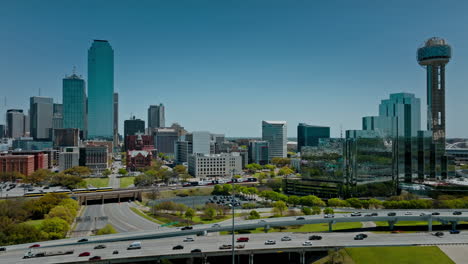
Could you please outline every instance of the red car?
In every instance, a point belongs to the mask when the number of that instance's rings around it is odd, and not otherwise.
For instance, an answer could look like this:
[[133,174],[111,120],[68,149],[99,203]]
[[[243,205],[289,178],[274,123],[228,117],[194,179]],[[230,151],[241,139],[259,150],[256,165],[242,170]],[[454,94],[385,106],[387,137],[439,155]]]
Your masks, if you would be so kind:
[[34,244],[29,247],[30,248],[36,248],[41,246],[38,244]]
[[101,257],[99,256],[95,256],[88,259],[90,260],[88,261],[101,260]]
[[83,252],[79,254],[79,258],[80,257],[90,256],[90,252]]
[[248,242],[249,240],[249,238],[247,237],[239,237],[237,240],[237,242]]

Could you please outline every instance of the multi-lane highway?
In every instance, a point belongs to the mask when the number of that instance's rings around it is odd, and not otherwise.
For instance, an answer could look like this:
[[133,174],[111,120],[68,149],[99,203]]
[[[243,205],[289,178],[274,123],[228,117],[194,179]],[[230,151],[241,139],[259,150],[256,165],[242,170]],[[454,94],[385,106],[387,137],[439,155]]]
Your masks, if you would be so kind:
[[[441,237],[437,237],[428,232],[423,233],[383,234],[366,233],[368,238],[361,240],[354,240],[355,233],[322,233],[323,240],[312,240],[312,246],[303,246],[302,243],[308,239],[310,233],[273,233],[242,235],[250,238],[249,242],[245,243],[245,248],[236,251],[243,254],[250,254],[283,251],[325,251],[331,248],[352,247],[387,246],[439,245],[453,245],[466,244],[468,240],[468,233],[464,232],[454,235],[446,233]],[[104,249],[93,249],[98,243],[92,243],[69,246],[61,246],[35,249],[36,252],[74,249],[74,254],[70,255],[45,257],[40,258],[41,264],[52,263],[68,263],[85,262],[90,257],[77,257],[81,252],[90,252],[92,256],[100,256],[109,263],[122,262],[122,258],[135,263],[139,260],[164,257],[169,258],[184,258],[192,256],[207,256],[226,255],[230,254],[230,250],[220,250],[219,247],[224,244],[231,244],[231,236],[206,236],[204,237],[193,237],[195,242],[183,242],[183,237],[177,237],[158,239],[142,240],[142,249],[136,250],[127,250],[128,245],[133,241],[122,241],[104,244],[108,247]],[[37,263],[39,259],[29,259],[23,260],[22,257],[27,250],[23,248],[10,249],[0,254],[1,263]],[[265,240],[276,240],[276,245],[265,245]],[[281,241],[282,237],[287,235],[291,237],[292,241]],[[177,245],[183,245],[185,249],[177,250],[171,249]],[[200,249],[203,253],[190,253],[194,249]],[[119,254],[113,254],[113,250],[118,250]]]

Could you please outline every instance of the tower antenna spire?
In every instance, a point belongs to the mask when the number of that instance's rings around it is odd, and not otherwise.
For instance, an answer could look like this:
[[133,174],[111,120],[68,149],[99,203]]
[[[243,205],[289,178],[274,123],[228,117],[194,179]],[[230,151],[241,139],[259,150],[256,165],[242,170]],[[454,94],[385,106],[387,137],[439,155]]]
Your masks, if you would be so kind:
[[73,70],[72,71],[74,76],[76,73],[76,66],[73,66]]

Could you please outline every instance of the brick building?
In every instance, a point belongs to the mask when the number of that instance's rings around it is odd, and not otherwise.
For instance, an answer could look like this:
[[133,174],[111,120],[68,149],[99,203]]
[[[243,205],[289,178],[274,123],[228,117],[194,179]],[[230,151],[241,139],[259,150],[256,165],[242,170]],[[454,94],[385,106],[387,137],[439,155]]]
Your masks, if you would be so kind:
[[27,176],[31,175],[35,170],[34,167],[34,160],[35,160],[33,155],[1,155],[0,158],[0,172],[2,173],[15,172],[15,171]]

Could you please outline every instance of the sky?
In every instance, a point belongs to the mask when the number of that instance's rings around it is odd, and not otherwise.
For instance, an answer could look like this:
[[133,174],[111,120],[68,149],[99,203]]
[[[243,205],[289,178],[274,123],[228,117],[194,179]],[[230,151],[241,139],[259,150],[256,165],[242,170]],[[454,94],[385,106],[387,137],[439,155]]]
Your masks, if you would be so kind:
[[0,5],[0,112],[12,108],[28,108],[29,97],[38,95],[54,97],[54,102],[62,103],[62,78],[71,74],[75,65],[77,73],[87,80],[87,51],[94,39],[107,39],[114,49],[115,73],[114,90],[120,94],[119,118],[121,134],[124,120],[133,115],[146,121],[148,105],[163,103],[166,108],[166,126],[176,121],[190,131],[205,130],[215,133],[223,133],[230,137],[261,137],[261,120],[285,120],[288,124],[288,137],[296,137],[298,122],[331,127],[331,136],[339,138],[341,129],[361,129],[361,116],[377,115],[380,100],[388,98],[390,93],[407,92],[414,93],[421,101],[422,128],[426,128],[426,89],[424,69],[416,63],[416,50],[429,38],[435,36],[445,38],[453,48],[453,57],[446,69],[447,137],[468,137],[467,111],[468,107],[468,33],[468,1],[370,1],[242,0],[170,0],[164,1],[46,0],[1,0]]

